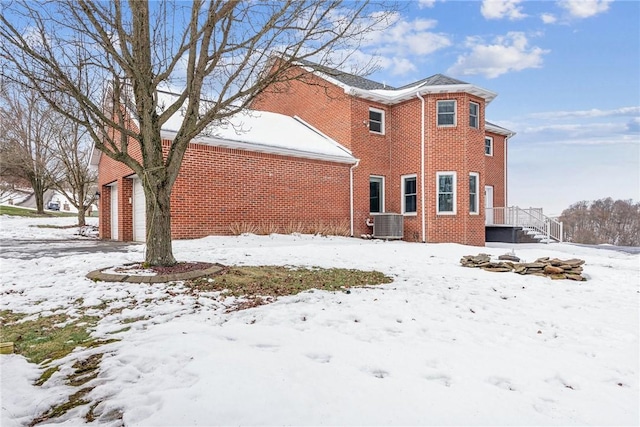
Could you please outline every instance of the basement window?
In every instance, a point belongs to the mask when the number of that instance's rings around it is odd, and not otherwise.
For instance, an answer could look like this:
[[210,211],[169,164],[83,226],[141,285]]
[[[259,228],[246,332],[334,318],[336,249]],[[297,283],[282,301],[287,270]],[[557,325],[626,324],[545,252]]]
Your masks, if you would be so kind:
[[384,134],[385,128],[384,120],[385,118],[385,111],[371,108],[369,110],[369,131],[373,133]]

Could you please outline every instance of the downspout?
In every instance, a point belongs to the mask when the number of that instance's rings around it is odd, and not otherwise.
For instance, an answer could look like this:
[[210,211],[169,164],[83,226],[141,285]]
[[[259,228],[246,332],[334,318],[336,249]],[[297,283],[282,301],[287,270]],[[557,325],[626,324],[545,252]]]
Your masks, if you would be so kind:
[[507,151],[509,136],[505,136],[504,147],[504,200],[504,208],[506,209],[508,206],[507,193],[508,195],[508,180],[507,161],[507,157],[508,149]]
[[355,164],[350,168],[350,233],[352,238],[354,235],[354,192],[353,173],[355,168],[359,166],[360,159],[357,159]]
[[418,91],[416,95],[421,101],[421,185],[421,224],[422,242],[426,242],[426,220],[425,197],[425,100]]

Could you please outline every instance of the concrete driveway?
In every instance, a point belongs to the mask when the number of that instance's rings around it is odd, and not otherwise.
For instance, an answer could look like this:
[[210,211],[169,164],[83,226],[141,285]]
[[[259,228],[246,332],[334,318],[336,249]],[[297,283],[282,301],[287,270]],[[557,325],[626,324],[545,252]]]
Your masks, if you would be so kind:
[[0,239],[0,258],[7,259],[33,259],[43,257],[56,257],[94,253],[125,252],[130,246],[140,245],[140,243],[92,239],[51,239],[29,240],[7,239]]

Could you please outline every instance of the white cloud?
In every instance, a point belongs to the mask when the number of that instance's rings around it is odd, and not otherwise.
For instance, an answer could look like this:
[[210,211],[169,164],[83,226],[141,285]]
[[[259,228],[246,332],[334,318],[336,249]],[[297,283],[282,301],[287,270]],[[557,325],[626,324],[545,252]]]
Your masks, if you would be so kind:
[[543,13],[540,17],[544,24],[552,24],[556,22],[557,22],[557,18],[552,14],[547,13]]
[[531,118],[549,120],[556,120],[570,118],[585,118],[608,117],[621,117],[619,116],[631,117],[640,116],[640,106],[633,106],[631,107],[624,107],[606,110],[595,109],[570,111],[558,111],[535,113],[533,113],[527,116]]
[[558,5],[567,10],[572,17],[577,18],[588,18],[607,11],[612,0],[561,0]]
[[412,72],[416,72],[417,68],[415,64],[410,60],[406,58],[393,57],[391,58],[386,57],[381,59],[379,64],[381,68],[389,70],[391,75],[400,76],[408,74]]
[[425,8],[432,8],[435,4],[436,0],[419,0],[418,4],[420,9]]
[[470,53],[459,56],[456,63],[447,72],[456,75],[474,75],[481,74],[488,78],[494,78],[508,72],[519,71],[530,68],[541,68],[543,61],[543,55],[550,52],[539,47],[529,47],[525,34],[521,32],[510,32],[503,36],[497,37],[491,44],[484,44],[479,37],[469,37],[465,44],[471,49]]
[[510,20],[517,20],[528,16],[522,12],[522,7],[520,6],[521,0],[483,0],[481,7],[481,14],[487,19],[500,19],[507,18]]
[[627,131],[636,134],[640,134],[640,117],[636,117],[627,123]]
[[434,32],[433,30],[438,24],[437,20],[423,19],[406,20],[399,15],[395,15],[393,24],[388,28],[367,35],[366,39],[362,46],[364,52],[374,52],[380,56],[379,65],[382,69],[388,69],[395,75],[403,75],[417,71],[416,63],[416,57],[423,57],[441,49],[451,46],[452,42],[446,34]]

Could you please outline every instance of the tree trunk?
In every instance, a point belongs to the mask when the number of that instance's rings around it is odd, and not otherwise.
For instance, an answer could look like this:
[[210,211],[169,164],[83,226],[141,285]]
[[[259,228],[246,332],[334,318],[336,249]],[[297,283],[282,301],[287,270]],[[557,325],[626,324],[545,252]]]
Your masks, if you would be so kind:
[[150,192],[147,185],[143,180],[143,186],[145,190],[146,202],[146,241],[147,245],[145,261],[148,265],[157,266],[169,266],[177,263],[172,252],[171,227],[170,201],[171,187],[158,183],[158,185],[153,185],[154,189]]
[[44,191],[42,184],[40,180],[36,178],[36,179],[32,180],[32,187],[34,192],[34,196],[36,204],[36,214],[44,214]]
[[84,204],[81,204],[79,209],[78,210],[78,226],[81,227],[85,226],[86,225],[85,214],[85,208]]

